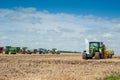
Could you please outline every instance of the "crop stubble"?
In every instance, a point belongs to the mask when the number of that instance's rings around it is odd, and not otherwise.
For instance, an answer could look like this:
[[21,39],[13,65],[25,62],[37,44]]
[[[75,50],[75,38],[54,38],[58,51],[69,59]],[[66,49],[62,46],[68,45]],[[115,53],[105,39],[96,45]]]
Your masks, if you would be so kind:
[[22,55],[19,54],[15,55],[0,55],[0,80],[95,80],[96,78],[103,77],[106,75],[111,73],[112,72],[120,72],[120,56],[114,56],[113,59],[106,59],[94,60],[96,59],[88,60],[84,60],[81,58],[81,54],[70,54],[52,55],[37,55],[39,54],[33,55],[26,55],[28,54]]

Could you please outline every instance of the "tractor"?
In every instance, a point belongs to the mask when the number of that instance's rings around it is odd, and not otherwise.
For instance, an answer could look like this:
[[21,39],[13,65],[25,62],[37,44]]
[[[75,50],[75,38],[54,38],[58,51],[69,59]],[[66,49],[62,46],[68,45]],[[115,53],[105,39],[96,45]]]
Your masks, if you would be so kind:
[[3,51],[2,53],[5,54],[16,54],[17,52],[16,48],[15,47],[7,46],[6,47]]
[[23,47],[22,50],[23,54],[32,54],[32,52],[27,48],[29,47]]
[[60,50],[59,52],[56,48],[52,48],[54,49],[48,51],[49,54],[60,54]]
[[47,49],[41,48],[38,49],[39,54],[46,54],[47,53]]
[[89,50],[88,51],[84,51],[82,55],[82,58],[85,59],[92,59],[94,57],[96,59],[101,59],[108,58],[112,58],[113,54],[114,56],[114,51],[112,50],[108,50],[104,44],[102,43],[104,42],[89,42]]
[[32,53],[36,54],[38,51],[37,49],[34,49]]
[[17,52],[16,48],[14,47],[10,47],[9,50],[9,54],[16,54]]

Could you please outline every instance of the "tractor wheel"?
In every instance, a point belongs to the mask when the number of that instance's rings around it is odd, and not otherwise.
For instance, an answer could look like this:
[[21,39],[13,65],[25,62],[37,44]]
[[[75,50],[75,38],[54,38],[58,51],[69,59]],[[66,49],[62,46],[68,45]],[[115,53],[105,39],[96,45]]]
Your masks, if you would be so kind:
[[87,59],[87,54],[84,52],[82,55],[83,60],[84,59]]
[[100,55],[99,52],[96,52],[95,55],[95,59],[100,59]]
[[108,58],[112,58],[112,54],[110,54],[109,53]]

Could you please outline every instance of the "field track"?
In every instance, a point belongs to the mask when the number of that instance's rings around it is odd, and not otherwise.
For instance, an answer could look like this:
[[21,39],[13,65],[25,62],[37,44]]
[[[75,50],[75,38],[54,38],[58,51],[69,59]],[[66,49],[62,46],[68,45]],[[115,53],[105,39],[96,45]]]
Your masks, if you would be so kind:
[[96,78],[100,78],[105,76],[106,75],[110,74],[113,72],[120,72],[120,56],[118,55],[114,56],[113,59],[105,59],[95,60],[97,59],[84,60],[82,59],[81,54],[70,54],[52,55],[43,55],[35,54],[30,55],[24,54],[25,55],[19,54],[15,54],[17,55],[0,55],[0,80],[96,80]]

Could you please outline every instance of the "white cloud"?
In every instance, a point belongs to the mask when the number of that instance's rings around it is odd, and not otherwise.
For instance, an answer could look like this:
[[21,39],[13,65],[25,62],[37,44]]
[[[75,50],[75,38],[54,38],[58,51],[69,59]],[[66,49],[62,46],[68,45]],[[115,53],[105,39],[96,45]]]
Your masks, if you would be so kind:
[[5,40],[9,38],[6,36],[0,36],[0,41],[3,40]]
[[59,49],[68,50],[72,50],[81,51],[85,49],[85,44],[84,39],[86,38],[90,41],[97,40],[102,41],[110,46],[114,49],[118,52],[119,48],[118,44],[120,43],[120,36],[119,38],[120,32],[120,25],[119,18],[115,19],[109,19],[92,15],[80,15],[61,13],[50,13],[50,12],[46,10],[42,11],[38,11],[34,8],[17,8],[13,9],[0,9],[0,35],[3,35],[8,37],[7,40],[1,40],[4,42],[4,46],[8,45],[19,46],[27,46],[33,48],[43,47],[44,48],[51,48],[55,47]]
[[112,38],[112,34],[108,33],[107,33],[103,35],[103,37],[108,38]]

